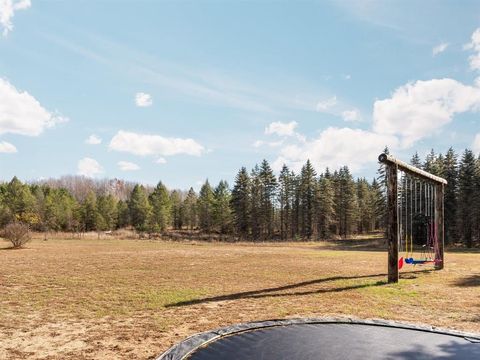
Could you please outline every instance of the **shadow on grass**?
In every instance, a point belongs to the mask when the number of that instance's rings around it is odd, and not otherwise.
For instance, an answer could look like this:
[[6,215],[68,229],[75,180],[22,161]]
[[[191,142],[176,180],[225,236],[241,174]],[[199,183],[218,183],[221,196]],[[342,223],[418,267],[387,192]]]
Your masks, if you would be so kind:
[[455,282],[455,285],[461,287],[473,287],[480,286],[480,275],[473,275],[466,277]]
[[319,250],[327,250],[350,251],[365,251],[382,252],[386,251],[387,247],[384,239],[360,239],[350,240],[328,240],[323,242],[323,245],[317,248]]
[[[313,280],[277,287],[241,292],[230,294],[178,302],[165,305],[166,308],[173,307],[195,305],[204,303],[222,301],[244,299],[273,298],[278,297],[299,296],[316,294],[340,292],[365,288],[388,285],[386,281],[378,281],[370,283],[336,287],[325,289],[321,289],[305,291],[297,291],[286,293],[276,293],[281,291],[290,290],[312,285],[343,280],[349,280],[364,279],[380,277],[387,277],[385,273],[376,274],[355,276],[337,276]],[[415,274],[424,273],[428,273],[435,270],[425,270],[405,272],[400,274],[400,279],[412,279],[416,278]]]
[[2,247],[1,246],[0,251],[4,251],[19,250],[26,249],[23,247],[15,247],[11,246],[9,247]]

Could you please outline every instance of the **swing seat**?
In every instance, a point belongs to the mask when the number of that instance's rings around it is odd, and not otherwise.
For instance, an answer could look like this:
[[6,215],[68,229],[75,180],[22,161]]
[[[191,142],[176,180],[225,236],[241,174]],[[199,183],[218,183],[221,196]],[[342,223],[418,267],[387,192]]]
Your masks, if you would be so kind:
[[404,263],[404,259],[405,258],[401,257],[398,262],[398,266],[399,270],[403,268]]
[[414,265],[434,264],[438,264],[442,262],[442,260],[437,260],[421,259],[423,260],[417,259],[417,260],[413,258],[406,258],[405,261],[407,264]]

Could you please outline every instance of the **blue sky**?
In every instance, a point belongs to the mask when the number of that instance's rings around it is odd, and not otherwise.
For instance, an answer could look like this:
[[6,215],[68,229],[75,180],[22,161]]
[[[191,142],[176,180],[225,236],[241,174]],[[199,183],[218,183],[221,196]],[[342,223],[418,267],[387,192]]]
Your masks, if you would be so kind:
[[480,9],[479,1],[311,1],[307,2],[279,1],[83,1],[0,0],[0,179],[7,180],[16,175],[25,181],[69,174],[126,179],[152,184],[162,179],[170,188],[196,187],[208,177],[214,184],[223,178],[231,183],[240,166],[252,167],[266,157],[277,170],[284,162],[297,170],[309,157],[320,172],[326,167],[351,166],[354,175],[372,178],[375,174],[377,156],[387,144],[399,158],[408,158],[417,150],[422,156],[432,148],[444,152],[451,146],[460,151],[469,146],[480,154],[480,83],[477,79],[480,68]]

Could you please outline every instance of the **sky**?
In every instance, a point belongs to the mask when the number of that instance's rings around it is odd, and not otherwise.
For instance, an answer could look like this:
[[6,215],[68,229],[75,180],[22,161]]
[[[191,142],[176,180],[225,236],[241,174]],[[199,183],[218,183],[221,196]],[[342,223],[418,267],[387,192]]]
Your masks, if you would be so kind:
[[355,176],[372,179],[378,166],[376,159],[386,145],[397,158],[408,160],[416,150],[422,157],[432,149],[444,153],[451,146],[459,152],[468,147],[480,155],[480,2],[476,1],[254,1],[80,1],[0,0],[0,180],[9,180],[15,175],[24,180],[35,180],[72,174],[98,178],[117,178],[154,185],[160,180],[172,188],[197,188],[207,178],[214,184],[223,178],[232,184],[239,167],[251,168],[266,158],[277,172],[284,163],[296,171],[310,158],[318,172],[347,165]]

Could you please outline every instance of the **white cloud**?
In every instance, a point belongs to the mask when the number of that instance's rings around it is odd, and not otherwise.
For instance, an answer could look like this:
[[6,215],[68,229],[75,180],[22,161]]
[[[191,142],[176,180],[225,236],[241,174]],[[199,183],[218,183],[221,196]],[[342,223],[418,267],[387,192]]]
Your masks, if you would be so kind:
[[293,121],[288,123],[278,122],[273,122],[268,125],[265,130],[265,134],[270,135],[275,134],[279,136],[294,136],[295,134],[295,130],[298,125],[297,121]]
[[103,168],[96,160],[91,158],[86,157],[80,160],[79,161],[77,167],[78,171],[77,171],[79,175],[82,175],[88,177],[95,177],[95,176],[103,173]]
[[258,148],[264,145],[265,143],[265,142],[261,140],[257,140],[253,143],[253,147]]
[[3,28],[2,34],[5,38],[9,32],[13,30],[13,26],[12,19],[14,16],[16,11],[28,9],[31,5],[31,0],[0,0],[0,27]]
[[151,95],[146,93],[140,92],[135,94],[135,102],[137,106],[142,107],[147,107],[152,105],[153,101]]
[[283,148],[279,156],[272,166],[278,171],[284,163],[292,167],[295,171],[299,171],[301,167],[308,158],[318,170],[328,167],[336,169],[342,166],[347,165],[353,172],[357,171],[377,157],[386,145],[394,150],[398,145],[398,139],[394,136],[377,134],[373,132],[358,129],[330,127],[322,131],[316,139],[308,140],[303,144],[299,145],[290,145]]
[[122,171],[135,171],[140,169],[140,167],[136,164],[131,162],[123,161],[119,161],[117,164]]
[[361,120],[361,116],[359,111],[355,109],[351,109],[353,110],[346,110],[342,112],[342,117],[344,121],[351,122],[359,121]]
[[432,55],[435,56],[443,52],[449,47],[449,43],[447,43],[443,42],[445,43],[440,43],[440,44],[434,47],[433,47],[432,51]]
[[102,143],[102,139],[96,135],[94,134],[93,134],[89,136],[85,141],[86,144],[95,145],[101,144]]
[[282,145],[284,142],[283,140],[277,141],[273,141],[269,142],[260,140],[258,140],[253,143],[253,147],[258,148],[264,146],[274,147],[278,147]]
[[57,114],[53,114],[42,107],[40,103],[35,98],[25,91],[19,91],[6,80],[0,78],[0,134],[9,133],[31,136],[38,136],[46,129],[54,126],[58,123],[68,121]]
[[333,107],[337,104],[337,97],[335,96],[332,97],[323,101],[319,101],[316,106],[316,110],[319,112],[322,112],[327,110]]
[[455,114],[470,111],[478,111],[480,106],[480,88],[465,85],[455,80],[446,78],[447,79],[435,79],[407,84],[396,89],[391,98],[375,101],[373,115],[373,130],[379,134],[396,135],[402,136],[402,146],[410,146],[416,141],[429,136],[450,122]]
[[183,154],[195,156],[200,156],[205,152],[205,148],[200,144],[194,140],[189,138],[169,138],[158,135],[142,134],[120,130],[111,140],[109,145],[109,149],[133,154],[143,156],[151,155],[164,156],[170,156],[179,154]]
[[470,67],[473,70],[480,70],[480,28],[477,28],[474,32],[471,37],[471,42],[465,45],[464,48],[465,49],[473,50],[475,53],[469,57]]
[[0,153],[16,153],[17,151],[16,147],[12,144],[4,141],[1,141],[0,144]]
[[160,164],[166,164],[167,162],[167,160],[165,158],[161,157],[159,157],[156,161],[155,159],[155,163]]
[[479,133],[475,136],[474,141],[472,145],[472,148],[475,154],[480,155],[480,133]]

